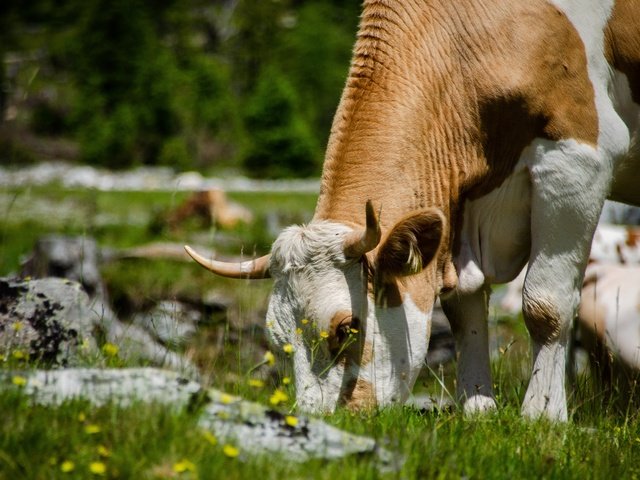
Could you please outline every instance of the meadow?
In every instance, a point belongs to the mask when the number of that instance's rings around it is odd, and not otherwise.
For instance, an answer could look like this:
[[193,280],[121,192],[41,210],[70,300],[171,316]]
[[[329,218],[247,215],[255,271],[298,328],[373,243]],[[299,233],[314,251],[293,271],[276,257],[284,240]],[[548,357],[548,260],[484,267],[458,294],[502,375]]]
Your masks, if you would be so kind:
[[[313,461],[301,464],[290,458],[253,457],[242,451],[242,440],[227,445],[196,427],[194,411],[175,412],[159,406],[104,407],[93,408],[81,399],[55,407],[34,406],[14,389],[0,392],[0,479],[95,478],[228,478],[232,479],[347,478],[622,478],[640,478],[640,417],[633,401],[620,408],[620,403],[596,390],[586,376],[579,376],[572,388],[569,403],[571,421],[567,424],[525,421],[519,417],[519,407],[526,388],[529,365],[528,339],[521,318],[502,317],[492,312],[493,370],[499,411],[475,418],[465,418],[454,405],[426,412],[406,405],[357,413],[341,410],[323,420],[347,431],[375,438],[398,458],[393,471],[380,470],[372,458],[364,456],[329,462]],[[93,237],[102,248],[126,248],[158,241],[197,244],[213,247],[223,255],[266,253],[274,236],[273,225],[309,221],[313,210],[315,195],[261,192],[228,194],[231,199],[249,208],[255,214],[255,222],[225,231],[188,222],[175,231],[163,225],[163,215],[186,199],[185,192],[105,192],[83,189],[68,190],[56,186],[0,189],[0,276],[10,276],[41,235],[52,233]],[[264,337],[263,319],[270,282],[235,282],[216,278],[190,262],[133,259],[105,264],[102,274],[116,311],[123,315],[161,299],[196,297],[214,289],[233,300],[225,315],[215,318],[190,341],[183,352],[195,360],[208,384],[245,398],[267,404],[275,388],[284,389],[289,398],[278,406],[285,412],[294,410],[294,393],[288,380],[292,373],[286,355],[276,351],[277,362],[272,366],[261,362],[269,347]],[[417,383],[415,393],[450,400],[455,389],[453,363],[439,370],[425,370]],[[37,368],[36,364],[2,351],[2,370]],[[129,366],[127,359],[114,355],[106,366]]]

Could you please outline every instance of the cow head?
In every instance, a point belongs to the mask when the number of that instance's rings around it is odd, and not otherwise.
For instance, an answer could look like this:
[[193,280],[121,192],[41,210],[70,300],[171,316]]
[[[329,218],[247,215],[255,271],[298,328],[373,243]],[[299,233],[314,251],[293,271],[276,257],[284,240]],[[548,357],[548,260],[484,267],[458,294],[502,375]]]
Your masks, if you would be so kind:
[[366,228],[353,228],[342,223],[315,221],[306,226],[295,226],[285,229],[274,242],[270,255],[248,262],[229,264],[205,259],[186,247],[189,254],[199,263],[217,274],[239,278],[263,278],[270,275],[275,280],[267,314],[267,329],[276,348],[292,345],[298,407],[306,411],[332,411],[341,403],[355,409],[405,400],[424,362],[427,351],[431,312],[436,293],[436,270],[432,261],[438,252],[445,221],[442,213],[434,209],[420,212],[400,220],[381,240],[382,234],[371,202],[366,203]]

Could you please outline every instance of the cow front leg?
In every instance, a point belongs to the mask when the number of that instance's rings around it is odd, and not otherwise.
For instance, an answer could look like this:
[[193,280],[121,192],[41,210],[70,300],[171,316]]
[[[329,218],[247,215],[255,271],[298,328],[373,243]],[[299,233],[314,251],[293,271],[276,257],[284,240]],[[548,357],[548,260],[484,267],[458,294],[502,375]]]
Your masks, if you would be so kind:
[[565,384],[565,368],[569,331],[579,303],[581,287],[592,238],[607,191],[612,167],[594,148],[571,141],[554,143],[548,142],[538,145],[536,161],[530,167],[532,186],[532,239],[529,265],[523,288],[523,313],[532,342],[533,364],[531,377],[522,406],[523,415],[535,418],[543,416],[553,420],[564,421],[568,419]]
[[456,342],[456,348],[458,352],[457,367],[457,399],[462,403],[465,414],[473,414],[495,409],[496,405],[493,392],[490,365],[488,339],[488,303],[490,291],[488,287],[484,286],[477,291],[472,293],[452,292],[446,299],[442,299],[443,309],[449,320]]

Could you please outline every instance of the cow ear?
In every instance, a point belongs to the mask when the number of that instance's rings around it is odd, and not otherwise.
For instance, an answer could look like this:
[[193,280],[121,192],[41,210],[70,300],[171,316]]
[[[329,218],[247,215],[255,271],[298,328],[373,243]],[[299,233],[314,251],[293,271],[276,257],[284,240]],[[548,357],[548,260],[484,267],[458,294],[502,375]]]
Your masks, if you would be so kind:
[[446,220],[440,210],[433,208],[406,217],[397,223],[392,229],[379,249],[376,262],[379,274],[388,277],[404,276],[418,273],[430,263],[436,255],[440,247]]

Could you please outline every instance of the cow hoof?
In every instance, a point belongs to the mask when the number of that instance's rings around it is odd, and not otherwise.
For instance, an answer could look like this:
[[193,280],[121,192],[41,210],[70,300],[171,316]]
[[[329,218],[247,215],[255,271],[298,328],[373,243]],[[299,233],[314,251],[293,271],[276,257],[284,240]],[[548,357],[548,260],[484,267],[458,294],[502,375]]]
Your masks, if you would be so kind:
[[465,400],[463,407],[463,409],[465,416],[473,416],[475,415],[493,411],[497,408],[494,398],[489,396],[481,395],[473,395]]

